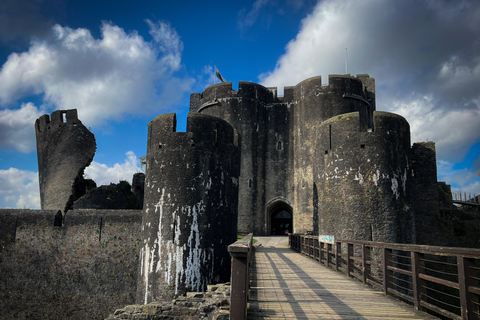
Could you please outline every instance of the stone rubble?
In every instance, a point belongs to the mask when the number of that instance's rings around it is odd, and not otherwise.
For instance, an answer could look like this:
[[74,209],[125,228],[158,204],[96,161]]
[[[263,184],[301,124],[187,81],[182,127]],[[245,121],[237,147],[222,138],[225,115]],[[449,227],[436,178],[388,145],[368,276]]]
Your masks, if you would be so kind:
[[104,320],[130,319],[135,320],[168,319],[171,320],[194,320],[198,319],[213,320],[228,320],[230,315],[230,283],[223,283],[225,284],[208,285],[206,292],[188,292],[186,296],[182,296],[170,301],[165,300],[157,301],[144,305],[130,305],[116,311]]

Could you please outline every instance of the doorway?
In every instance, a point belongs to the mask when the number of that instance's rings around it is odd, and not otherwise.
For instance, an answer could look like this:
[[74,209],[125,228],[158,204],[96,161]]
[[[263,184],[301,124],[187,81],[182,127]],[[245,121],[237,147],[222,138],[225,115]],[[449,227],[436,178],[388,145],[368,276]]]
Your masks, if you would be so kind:
[[286,235],[293,232],[293,219],[292,208],[285,201],[277,200],[272,202],[268,205],[267,216],[269,223],[269,231],[268,229],[270,235]]

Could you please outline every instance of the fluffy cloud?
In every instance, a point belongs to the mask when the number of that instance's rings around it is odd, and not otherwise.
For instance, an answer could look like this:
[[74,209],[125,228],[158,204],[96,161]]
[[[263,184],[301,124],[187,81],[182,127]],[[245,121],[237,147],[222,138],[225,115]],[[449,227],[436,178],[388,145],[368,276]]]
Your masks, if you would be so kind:
[[[40,199],[38,173],[25,170],[20,170],[16,168],[10,168],[7,170],[0,170],[0,208],[19,208],[40,209]],[[131,182],[134,173],[141,172],[139,165],[139,161],[133,151],[126,152],[126,160],[122,163],[117,163],[110,167],[104,164],[101,164],[94,161],[85,171],[87,177],[95,180],[98,186],[103,185],[107,185],[111,183],[117,183],[121,180]]]
[[437,166],[439,181],[446,181],[447,183],[452,185],[452,193],[457,193],[461,192],[473,195],[479,195],[480,186],[480,182],[479,177],[480,171],[470,170],[466,168],[459,169],[455,169],[455,165],[453,163],[443,160],[437,161]]
[[103,185],[107,185],[111,183],[117,183],[122,180],[131,183],[133,175],[138,172],[141,172],[141,168],[139,166],[139,161],[134,152],[128,151],[126,154],[126,158],[123,164],[116,163],[111,167],[106,166],[108,165],[98,163],[93,161],[90,166],[85,169],[85,176],[89,178],[94,180],[97,184],[97,186]]
[[173,74],[181,68],[181,55],[183,46],[177,33],[168,23],[162,22],[155,23],[147,20],[153,40],[149,42],[136,33],[127,33],[121,28],[109,23],[103,23],[101,30],[101,39],[95,39],[87,29],[73,29],[56,25],[52,29],[53,35],[50,40],[33,42],[28,52],[12,53],[2,67],[0,74],[0,105],[7,106],[13,104],[20,99],[33,95],[42,94],[46,105],[61,109],[77,108],[84,122],[93,125],[101,123],[108,119],[118,119],[127,114],[145,114],[171,107],[180,100],[184,93],[189,90],[193,82],[191,78],[178,78]]
[[480,138],[480,69],[480,3],[473,1],[387,1],[372,0],[360,1],[336,1],[326,0],[318,3],[313,12],[302,21],[301,29],[295,38],[287,44],[285,53],[277,62],[276,68],[272,72],[261,75],[261,82],[267,86],[278,86],[293,85],[306,78],[320,74],[324,77],[324,83],[328,83],[327,74],[345,74],[346,62],[346,48],[348,48],[348,73],[367,73],[376,78],[377,88],[377,109],[400,113],[412,124],[412,141],[431,140],[436,141],[438,156],[451,161],[459,161],[472,144]]
[[35,137],[34,126],[35,120],[43,114],[43,112],[35,107],[32,103],[22,104],[21,108],[16,110],[0,110],[0,148],[12,149],[26,153],[34,149],[35,145]]
[[15,168],[10,168],[7,170],[0,170],[0,184],[3,188],[0,188],[0,208],[19,208],[40,209],[40,199],[39,188],[38,173],[36,172],[20,170]]

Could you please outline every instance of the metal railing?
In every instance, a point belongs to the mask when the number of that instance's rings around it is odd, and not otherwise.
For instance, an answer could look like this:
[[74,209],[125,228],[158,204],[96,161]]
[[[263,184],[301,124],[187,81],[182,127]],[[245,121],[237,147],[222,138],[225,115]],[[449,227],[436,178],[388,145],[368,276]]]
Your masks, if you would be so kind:
[[452,319],[480,319],[480,249],[429,246],[359,241],[338,240],[333,243],[320,242],[317,236],[289,234],[289,243],[291,248],[324,264],[357,279],[399,299],[411,304],[417,309],[426,311]]
[[231,293],[230,316],[230,320],[244,320],[247,316],[247,310],[250,280],[253,234],[248,234],[248,235],[232,244],[227,247],[231,257]]

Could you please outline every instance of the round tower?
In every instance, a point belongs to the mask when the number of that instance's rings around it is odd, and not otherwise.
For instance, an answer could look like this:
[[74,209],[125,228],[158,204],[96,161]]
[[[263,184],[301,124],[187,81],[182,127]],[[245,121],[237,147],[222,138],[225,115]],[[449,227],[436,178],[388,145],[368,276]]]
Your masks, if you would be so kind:
[[316,173],[318,182],[313,202],[317,206],[319,229],[320,234],[333,235],[341,239],[366,240],[384,242],[412,242],[413,223],[410,197],[412,190],[410,143],[410,131],[408,122],[401,116],[385,112],[373,112],[373,129],[364,132],[359,111],[336,116],[324,121],[319,128],[319,142],[317,148],[319,167]]
[[309,231],[317,232],[317,210],[312,199],[316,197],[316,187],[315,182],[322,169],[319,163],[323,150],[318,149],[319,130],[323,126],[323,122],[332,117],[352,112],[359,112],[358,131],[366,132],[373,129],[372,114],[375,109],[374,98],[374,80],[366,75],[355,77],[348,75],[330,75],[328,85],[322,85],[322,80],[320,76],[307,79],[297,84],[294,88],[294,100],[296,104],[294,112],[294,127],[292,131],[294,150],[293,168],[294,172],[294,206],[293,211],[301,214],[296,215],[294,220],[295,232],[303,233]]
[[202,114],[188,113],[186,132],[176,132],[176,114],[162,114],[148,124],[148,141],[146,161],[147,165],[144,195],[144,214],[142,222],[142,244],[137,292],[137,303],[146,303],[163,298],[172,298],[188,291],[205,291],[207,284],[230,281],[230,258],[227,249],[228,245],[236,241],[237,221],[239,161],[240,155],[238,135],[230,125],[221,119]]
[[203,94],[191,94],[191,110],[223,119],[232,125],[238,132],[242,138],[241,153],[241,173],[239,181],[239,201],[242,205],[238,208],[239,233],[252,233],[263,235],[265,231],[265,218],[264,211],[266,204],[265,196],[266,182],[266,160],[268,156],[267,144],[268,138],[267,110],[266,105],[274,102],[274,95],[270,90],[258,84],[247,82],[239,82],[238,91],[232,89],[232,82],[227,82],[213,85],[205,89]]

